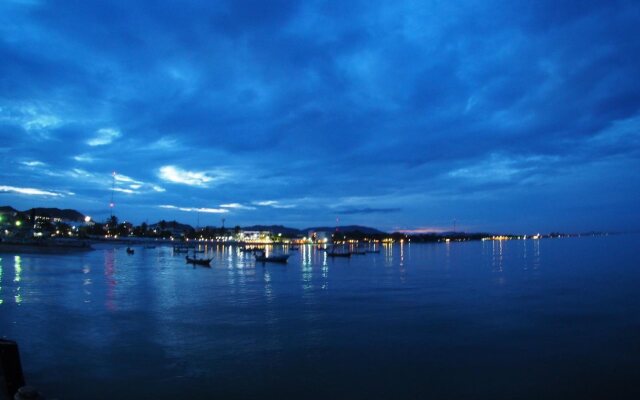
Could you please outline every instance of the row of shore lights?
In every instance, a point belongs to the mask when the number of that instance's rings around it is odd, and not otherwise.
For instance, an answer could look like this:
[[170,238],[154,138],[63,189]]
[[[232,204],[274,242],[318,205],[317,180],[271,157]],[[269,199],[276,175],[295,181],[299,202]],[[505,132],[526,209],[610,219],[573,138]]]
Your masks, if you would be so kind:
[[[18,227],[20,227],[22,225],[22,221],[18,220],[15,221],[15,226]],[[85,216],[84,221],[86,223],[90,222],[91,221],[91,217],[89,216]],[[0,216],[0,223],[2,220],[2,216]]]

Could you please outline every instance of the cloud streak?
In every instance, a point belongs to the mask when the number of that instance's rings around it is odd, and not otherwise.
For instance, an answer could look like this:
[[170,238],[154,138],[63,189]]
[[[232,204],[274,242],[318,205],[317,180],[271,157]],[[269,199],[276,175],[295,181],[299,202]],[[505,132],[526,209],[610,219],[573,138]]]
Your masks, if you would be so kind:
[[174,166],[168,165],[169,166],[164,166],[159,169],[159,177],[168,182],[182,184],[192,186],[205,186],[215,179],[206,172],[188,171]]
[[111,143],[122,135],[119,130],[110,128],[102,128],[97,131],[95,136],[86,142],[88,145],[93,147],[98,146],[103,146]]
[[233,209],[248,210],[254,210],[257,208],[255,207],[243,205],[239,203],[228,203],[226,204],[221,204],[220,207],[223,208]]
[[9,186],[5,185],[0,185],[0,193],[14,193],[31,196],[39,196],[60,197],[64,195],[61,193],[52,191],[33,188]]
[[159,208],[177,210],[185,212],[209,213],[216,214],[223,214],[229,212],[229,209],[219,208],[208,208],[186,207],[180,207],[172,205],[160,205]]
[[278,209],[287,209],[294,208],[297,206],[294,204],[284,204],[279,201],[273,200],[267,200],[265,201],[254,201],[252,204],[263,207],[270,207]]

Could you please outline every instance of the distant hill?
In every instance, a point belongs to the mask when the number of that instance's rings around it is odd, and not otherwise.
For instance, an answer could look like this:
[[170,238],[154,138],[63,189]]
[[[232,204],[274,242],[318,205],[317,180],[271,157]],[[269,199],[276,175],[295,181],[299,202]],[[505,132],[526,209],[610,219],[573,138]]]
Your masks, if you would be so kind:
[[19,211],[10,206],[0,206],[0,213],[5,214],[17,213]]
[[295,236],[303,233],[304,231],[294,228],[286,227],[282,225],[254,225],[250,226],[242,227],[243,230],[248,231],[268,231],[272,232],[276,234],[281,234],[287,236]]
[[34,214],[38,216],[53,218],[59,218],[65,220],[77,222],[83,222],[86,216],[76,210],[70,209],[48,208],[33,208],[23,212],[24,214],[29,215]]
[[175,221],[159,221],[156,223],[149,225],[149,229],[160,229],[167,230],[186,231],[193,230],[192,226],[187,224],[183,224],[174,220]]
[[[306,235],[311,231],[316,232],[328,232],[332,233],[336,231],[336,227],[312,227],[301,229],[292,228],[279,225],[255,225],[251,226],[242,227],[243,230],[266,231],[272,232],[276,234],[280,233],[287,236]],[[384,232],[368,227],[356,225],[339,226],[338,228],[339,232],[349,233],[358,232],[365,234],[384,234]]]
[[[347,225],[345,226],[341,226],[337,227],[338,231],[340,232],[347,233],[360,232],[364,234],[382,234],[386,233],[374,228],[356,225]],[[313,227],[307,228],[303,230],[305,232],[309,231],[324,232],[336,232],[336,227],[334,226],[332,227]]]

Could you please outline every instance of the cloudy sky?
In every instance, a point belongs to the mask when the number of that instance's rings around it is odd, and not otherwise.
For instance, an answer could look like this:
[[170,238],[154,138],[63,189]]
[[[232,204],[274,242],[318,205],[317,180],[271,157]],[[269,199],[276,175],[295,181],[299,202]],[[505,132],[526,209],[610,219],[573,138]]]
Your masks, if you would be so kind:
[[108,215],[113,182],[116,215],[135,222],[177,219],[188,223],[237,225],[276,223],[297,227],[358,223],[386,230],[451,230],[455,221],[459,230],[529,232],[604,230],[638,230],[640,224],[640,5],[637,1],[335,1],[113,1],[2,0],[0,10],[0,202],[21,209],[36,206],[74,208],[101,221]]

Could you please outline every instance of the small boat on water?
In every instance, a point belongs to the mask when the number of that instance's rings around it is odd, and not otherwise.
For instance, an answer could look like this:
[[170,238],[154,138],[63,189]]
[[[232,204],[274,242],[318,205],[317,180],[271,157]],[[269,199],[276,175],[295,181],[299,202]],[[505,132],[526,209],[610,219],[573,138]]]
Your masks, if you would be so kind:
[[210,266],[211,258],[204,258],[200,259],[196,258],[192,258],[188,256],[186,256],[186,262],[189,264],[197,265]]
[[256,262],[262,262],[287,263],[289,256],[288,254],[276,255],[271,255],[267,256],[264,251],[256,254],[255,255]]
[[352,253],[346,248],[342,247],[342,249],[338,248],[334,245],[333,245],[330,250],[328,249],[326,250],[326,254],[331,257],[351,257]]
[[349,252],[345,252],[337,251],[331,250],[333,251],[327,251],[327,255],[331,257],[351,257],[351,253]]
[[134,250],[132,248],[128,247],[126,249],[127,254],[132,255],[134,254]]

